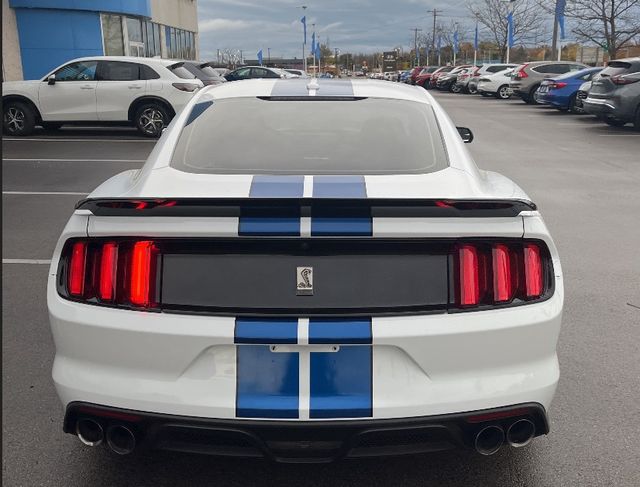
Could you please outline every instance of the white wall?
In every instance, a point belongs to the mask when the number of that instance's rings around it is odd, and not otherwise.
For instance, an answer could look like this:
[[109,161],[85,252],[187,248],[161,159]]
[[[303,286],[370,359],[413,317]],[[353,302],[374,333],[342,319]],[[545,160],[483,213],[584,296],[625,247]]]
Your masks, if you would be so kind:
[[23,80],[23,75],[17,27],[14,9],[9,8],[9,0],[2,0],[2,73],[4,81]]

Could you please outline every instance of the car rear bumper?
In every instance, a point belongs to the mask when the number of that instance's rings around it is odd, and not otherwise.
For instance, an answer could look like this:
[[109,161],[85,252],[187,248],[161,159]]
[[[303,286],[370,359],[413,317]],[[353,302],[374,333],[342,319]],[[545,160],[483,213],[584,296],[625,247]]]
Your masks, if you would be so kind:
[[[371,418],[378,419],[427,416],[483,409],[536,401],[548,409],[559,378],[556,344],[560,328],[563,297],[561,276],[557,276],[555,293],[546,301],[515,307],[483,311],[395,316],[373,316],[371,323],[371,386]],[[78,401],[149,412],[223,419],[237,419],[238,345],[234,344],[235,317],[133,311],[76,303],[61,298],[56,291],[56,275],[50,275],[48,290],[49,313],[56,350],[53,371],[55,386],[64,405]],[[317,351],[308,345],[291,345],[289,353],[302,355]],[[327,400],[339,402],[341,398],[332,396]],[[307,418],[309,409],[307,389]]]
[[600,99],[589,96],[583,100],[583,108],[586,113],[602,117],[609,117],[614,119],[628,122],[632,122],[634,120],[635,108],[632,103],[626,103],[622,102],[618,99],[612,98],[606,98]]
[[546,411],[539,403],[528,403],[487,410],[424,417],[376,420],[316,422],[222,420],[151,413],[100,406],[88,403],[74,402],[67,406],[64,423],[64,432],[76,434],[78,421],[91,420],[99,423],[104,432],[115,426],[125,426],[135,435],[135,449],[153,449],[238,457],[260,457],[279,462],[294,463],[323,463],[345,458],[362,458],[439,451],[457,448],[473,448],[477,434],[488,426],[496,426],[506,432],[515,421],[526,419],[535,425],[534,436],[547,434],[549,429]]

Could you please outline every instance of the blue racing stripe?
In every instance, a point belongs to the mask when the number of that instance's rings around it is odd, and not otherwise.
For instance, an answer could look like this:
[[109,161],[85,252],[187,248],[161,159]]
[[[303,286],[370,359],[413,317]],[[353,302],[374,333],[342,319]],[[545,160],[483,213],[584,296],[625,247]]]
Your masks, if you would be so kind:
[[[372,416],[372,376],[373,361],[371,318],[357,319],[311,319],[309,323],[309,344],[332,344],[341,345],[338,352],[311,352],[310,366],[311,370],[310,385],[310,418],[351,418]],[[359,346],[354,344],[364,344]]]
[[[265,210],[259,209],[243,209],[239,221],[239,235],[257,235],[300,236],[300,209],[277,209]],[[253,177],[249,195],[253,198],[302,198],[304,189],[304,176],[285,176],[257,175]]]
[[366,198],[366,188],[364,176],[350,175],[342,176],[314,176],[313,181],[313,198]]
[[352,97],[354,96],[352,80],[336,80],[318,79],[319,87],[315,96],[325,96],[348,97]]
[[293,419],[299,417],[299,355],[295,353],[275,353],[271,351],[269,346],[253,345],[242,345],[237,347],[237,365],[236,416],[246,418],[286,418]]
[[327,418],[349,418],[372,417],[372,346],[342,346],[339,351],[334,353],[320,352],[312,352],[310,360],[311,373],[310,382],[310,418],[314,419]]
[[296,318],[290,319],[270,319],[237,318],[235,326],[235,333],[234,342],[237,344],[297,344],[297,337],[298,321]]
[[329,319],[311,319],[309,323],[309,333],[308,335],[310,344],[372,344],[371,318],[343,320],[327,318]]
[[259,418],[297,418],[299,406],[299,353],[273,353],[268,345],[254,345],[258,344],[297,344],[297,333],[298,319],[269,319],[236,318],[234,342],[239,344],[236,348],[237,365],[236,370],[236,417]]
[[285,176],[273,175],[255,175],[252,180],[249,196],[253,198],[302,198],[304,189],[304,176],[290,175]]
[[[369,208],[357,209],[338,209],[317,211],[312,214],[311,227],[311,235],[316,236],[371,236],[373,232],[373,223]],[[341,199],[366,198],[366,186],[364,176],[356,176],[347,175],[343,176],[313,176],[313,198],[334,198]]]

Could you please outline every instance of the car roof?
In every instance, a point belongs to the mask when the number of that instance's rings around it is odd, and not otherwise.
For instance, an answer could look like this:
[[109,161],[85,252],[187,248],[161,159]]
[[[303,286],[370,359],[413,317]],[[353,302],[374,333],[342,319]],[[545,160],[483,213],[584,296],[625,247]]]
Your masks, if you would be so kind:
[[[148,63],[158,63],[167,66],[181,62],[183,60],[168,59],[164,59],[156,57],[146,57],[124,56],[85,56],[87,57],[76,58],[68,60],[65,64],[76,61],[85,61],[89,60],[104,61],[118,61],[125,62]],[[192,63],[197,61],[188,61]]]
[[309,96],[308,84],[317,83],[316,96],[353,97],[385,98],[418,102],[430,105],[430,99],[423,89],[400,83],[389,83],[385,81],[362,79],[292,78],[290,79],[251,79],[238,81],[217,86],[214,90],[207,87],[199,92],[198,97],[211,96],[216,99],[248,97],[268,97],[272,96],[285,97],[292,97]]

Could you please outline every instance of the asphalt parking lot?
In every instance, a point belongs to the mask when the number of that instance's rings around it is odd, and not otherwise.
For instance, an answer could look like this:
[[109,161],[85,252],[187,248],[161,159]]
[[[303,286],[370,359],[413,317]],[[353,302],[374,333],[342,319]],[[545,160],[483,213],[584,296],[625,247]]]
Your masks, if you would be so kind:
[[456,124],[472,128],[476,138],[469,148],[481,168],[501,172],[519,183],[539,205],[559,249],[565,274],[565,314],[559,349],[562,377],[550,414],[552,433],[519,450],[505,448],[491,458],[460,452],[321,465],[274,465],[262,462],[162,453],[120,458],[101,448],[90,450],[73,437],[62,433],[62,410],[50,377],[54,349],[47,318],[45,293],[48,258],[75,202],[111,175],[140,166],[155,142],[137,137],[134,130],[64,129],[54,134],[39,132],[27,139],[4,138],[3,153],[3,483],[12,486],[49,486],[306,485],[570,486],[640,486],[639,454],[640,448],[640,253],[640,189],[640,135],[629,127],[613,129],[588,116],[574,116],[514,100],[502,101],[480,97],[435,93]]

